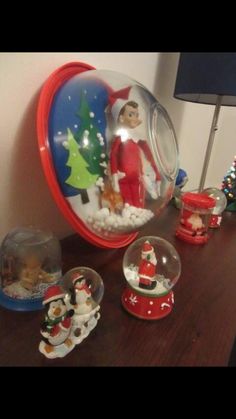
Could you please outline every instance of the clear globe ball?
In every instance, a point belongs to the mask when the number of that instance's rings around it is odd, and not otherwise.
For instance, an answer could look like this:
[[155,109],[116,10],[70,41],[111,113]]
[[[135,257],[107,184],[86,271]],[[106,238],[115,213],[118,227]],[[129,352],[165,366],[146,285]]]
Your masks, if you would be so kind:
[[96,308],[100,303],[103,297],[104,291],[104,285],[102,279],[98,273],[92,269],[87,267],[76,267],[66,272],[61,281],[61,287],[66,291],[65,301],[68,306],[77,306],[77,314],[86,314]]
[[62,84],[54,96],[49,117],[48,139],[55,172],[61,191],[73,213],[73,227],[76,223],[75,216],[79,219],[79,231],[89,239],[91,234],[111,242],[117,240],[123,235],[138,231],[164,208],[172,196],[178,167],[178,149],[173,125],[167,112],[151,93],[141,84],[123,74],[106,70],[91,70],[77,74]]
[[146,295],[150,294],[154,296],[159,296],[164,295],[170,291],[178,281],[181,271],[181,263],[180,258],[175,248],[167,240],[154,236],[145,236],[132,243],[128,248],[123,259],[123,271],[128,285],[135,290]]
[[225,209],[227,205],[227,200],[225,195],[222,191],[217,188],[213,187],[210,187],[203,190],[203,193],[208,195],[216,200],[216,204],[212,211],[212,214],[215,215],[221,215],[222,213]]

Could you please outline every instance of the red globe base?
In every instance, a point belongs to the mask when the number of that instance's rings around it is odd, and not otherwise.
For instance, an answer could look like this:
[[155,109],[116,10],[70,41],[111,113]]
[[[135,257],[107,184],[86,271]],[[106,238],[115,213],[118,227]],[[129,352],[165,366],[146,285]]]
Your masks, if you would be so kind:
[[209,225],[210,228],[219,228],[222,220],[222,216],[218,215],[211,215]]
[[122,295],[121,301],[123,306],[129,313],[138,318],[148,320],[155,320],[163,318],[167,316],[172,310],[174,303],[174,294],[172,290],[163,295],[159,296],[154,296],[141,293],[134,289],[127,286],[124,291]]
[[180,228],[180,229],[177,230],[175,234],[178,238],[186,242],[193,244],[204,244],[208,242],[209,236],[208,234],[200,235],[191,235]]

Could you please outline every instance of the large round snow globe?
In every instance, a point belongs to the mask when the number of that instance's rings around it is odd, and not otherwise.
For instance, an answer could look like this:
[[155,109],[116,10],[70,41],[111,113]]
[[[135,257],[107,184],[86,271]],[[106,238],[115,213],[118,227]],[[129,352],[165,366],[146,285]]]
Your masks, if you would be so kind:
[[122,296],[122,303],[125,309],[132,314],[137,317],[149,320],[158,319],[164,317],[169,314],[172,309],[174,301],[174,295],[172,289],[178,280],[181,272],[181,265],[180,258],[176,250],[171,243],[159,237],[153,236],[144,236],[137,240],[128,247],[123,259],[123,270],[127,284]]
[[143,85],[123,74],[106,70],[96,70],[87,65],[79,63],[71,63],[60,68],[47,80],[41,94],[38,112],[38,133],[40,150],[45,173],[55,199],[67,219],[80,234],[92,243],[102,247],[120,247],[129,244],[136,236],[138,231],[164,208],[172,196],[178,169],[178,154],[176,138],[173,125],[167,112],[151,93]]

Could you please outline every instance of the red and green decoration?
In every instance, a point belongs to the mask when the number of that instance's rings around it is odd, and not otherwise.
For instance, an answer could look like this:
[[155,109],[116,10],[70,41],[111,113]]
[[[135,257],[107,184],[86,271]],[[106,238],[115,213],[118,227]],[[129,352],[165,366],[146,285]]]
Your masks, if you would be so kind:
[[226,175],[223,180],[221,189],[224,193],[227,199],[227,205],[226,210],[231,211],[236,211],[236,155],[232,164]]
[[69,127],[67,130],[67,140],[62,145],[68,150],[69,154],[66,165],[72,169],[69,176],[65,181],[66,184],[80,190],[83,204],[89,202],[89,199],[87,189],[93,186],[99,178],[104,178],[106,174],[107,158],[105,151],[105,144],[102,136],[95,124],[94,115],[90,108],[84,93],[82,91],[78,115],[81,121],[77,132],[73,134]]

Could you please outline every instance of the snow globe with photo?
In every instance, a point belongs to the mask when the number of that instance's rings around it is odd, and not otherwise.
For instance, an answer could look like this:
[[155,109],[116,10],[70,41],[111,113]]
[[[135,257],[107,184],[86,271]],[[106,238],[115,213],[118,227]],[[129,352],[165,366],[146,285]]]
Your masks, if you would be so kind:
[[0,262],[0,303],[3,307],[14,310],[27,311],[42,309],[42,304],[43,296],[48,287],[57,284],[61,277],[61,247],[58,239],[51,231],[44,231],[36,227],[22,227],[16,228],[9,232],[4,239],[1,245]]
[[123,259],[123,270],[126,281],[126,287],[122,295],[122,305],[128,312],[136,317],[147,320],[154,320],[162,318],[168,315],[172,310],[174,303],[174,294],[172,289],[177,282],[181,272],[181,263],[180,258],[176,250],[172,244],[162,238],[155,236],[144,236],[137,240],[128,247]]
[[[154,217],[158,215],[172,197],[178,168],[178,151],[174,128],[167,112],[151,93],[141,84],[123,74],[106,70],[91,70],[72,74],[73,62],[70,68],[67,64],[68,76],[66,80],[63,72],[63,83],[59,80],[60,68],[51,82],[54,90],[50,97],[49,91],[50,83],[47,83],[42,95],[48,98],[48,112],[45,116],[48,120],[48,132],[43,132],[39,123],[39,139],[41,155],[45,172],[58,205],[76,230],[85,238],[94,244],[103,247],[122,247],[133,241],[140,229]],[[39,114],[43,121],[45,99],[39,107]],[[54,88],[58,77],[58,89]]]

